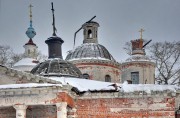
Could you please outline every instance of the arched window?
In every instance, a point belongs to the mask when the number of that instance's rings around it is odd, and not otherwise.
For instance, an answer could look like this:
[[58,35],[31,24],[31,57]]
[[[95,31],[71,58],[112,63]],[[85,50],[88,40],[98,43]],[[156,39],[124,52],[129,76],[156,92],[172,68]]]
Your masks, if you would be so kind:
[[111,78],[110,75],[106,75],[105,78],[105,82],[111,82]]
[[84,73],[83,76],[83,78],[88,79],[90,78],[89,75],[90,74]]
[[92,31],[90,30],[88,30],[88,38],[92,38]]

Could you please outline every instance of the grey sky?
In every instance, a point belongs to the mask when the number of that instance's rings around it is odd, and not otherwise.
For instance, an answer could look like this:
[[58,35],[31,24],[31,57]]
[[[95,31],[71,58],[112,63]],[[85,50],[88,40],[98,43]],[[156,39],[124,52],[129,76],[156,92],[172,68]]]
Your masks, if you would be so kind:
[[[123,61],[128,57],[123,49],[125,42],[135,39],[140,38],[139,29],[144,28],[143,38],[148,40],[151,39],[155,42],[160,41],[176,41],[180,40],[180,0],[52,0],[54,3],[55,15],[56,21],[57,35],[61,37],[65,41],[63,45],[63,57],[65,58],[67,51],[73,49],[73,40],[74,32],[85,22],[95,15],[97,16],[94,20],[100,24],[98,35],[99,43],[105,46],[117,61]],[[33,26],[35,29],[37,34],[32,40],[37,44],[38,48],[42,53],[47,55],[47,45],[43,42],[52,35],[52,23],[51,4],[51,0],[0,0],[0,44],[5,45],[9,45],[13,48],[15,52],[23,53],[24,51],[23,45],[29,40],[25,33],[25,32],[29,26],[29,5],[31,2],[33,6]],[[83,39],[83,35],[82,31],[77,34],[76,42],[76,46],[82,44]]]

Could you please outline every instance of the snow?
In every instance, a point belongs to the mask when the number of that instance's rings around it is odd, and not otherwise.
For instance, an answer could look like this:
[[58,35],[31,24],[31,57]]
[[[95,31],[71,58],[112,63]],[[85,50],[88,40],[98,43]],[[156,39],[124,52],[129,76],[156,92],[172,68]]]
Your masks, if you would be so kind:
[[129,84],[126,82],[124,82],[121,86],[123,91],[126,92],[131,92],[140,91],[144,91],[148,93],[151,93],[151,91],[162,91],[169,90],[175,92],[176,92],[176,90],[180,89],[180,87],[179,87],[175,85],[163,85],[149,84]]
[[[69,85],[76,88],[81,92],[94,91],[109,91],[113,90],[125,92],[126,93],[138,91],[143,91],[147,93],[151,93],[151,91],[163,91],[168,90],[172,92],[176,92],[176,90],[180,90],[180,87],[179,87],[175,85],[164,85],[146,84],[128,84],[126,81],[122,84],[118,83],[104,82],[92,80],[82,79],[78,78],[64,77],[49,77],[48,79],[54,80],[63,83],[61,84],[54,84],[40,83],[42,84],[36,83],[32,83],[20,84],[16,84],[0,85],[0,89],[5,89],[22,88],[26,88],[43,87],[58,86],[62,87],[62,85]],[[113,84],[117,85],[117,88],[114,87]]]
[[36,66],[38,64],[33,62],[34,61],[38,61],[32,58],[24,58],[22,59],[15,64],[14,67],[19,66]]
[[49,79],[55,80],[56,81],[60,81],[63,85],[67,85],[68,84],[72,86],[77,88],[80,92],[89,91],[95,91],[112,90],[116,90],[115,87],[112,86],[112,84],[116,84],[118,86],[117,90],[120,91],[127,92],[144,91],[148,93],[151,93],[151,91],[162,91],[169,90],[174,92],[179,89],[180,91],[180,87],[179,87],[175,85],[163,85],[147,84],[128,84],[126,81],[122,84],[118,83],[104,82],[92,80],[83,79],[75,78],[58,77],[50,77]]
[[67,85],[68,84],[72,86],[77,88],[78,90],[82,92],[87,91],[94,91],[109,90],[115,90],[115,88],[111,86],[108,85],[114,84],[109,82],[104,82],[92,80],[84,79],[74,78],[58,77],[51,77],[48,79],[50,79],[61,82],[63,85]]
[[105,60],[109,61],[110,60],[105,58],[99,57],[84,57],[82,58],[75,58],[68,60],[70,61],[81,60],[85,59],[83,60],[93,60],[91,59],[98,60]]
[[44,83],[40,84],[36,83],[26,83],[24,84],[10,84],[4,85],[0,85],[0,89],[7,89],[20,88],[28,88],[41,87],[45,87],[54,86],[58,86],[62,87],[62,85],[60,84],[50,84]]

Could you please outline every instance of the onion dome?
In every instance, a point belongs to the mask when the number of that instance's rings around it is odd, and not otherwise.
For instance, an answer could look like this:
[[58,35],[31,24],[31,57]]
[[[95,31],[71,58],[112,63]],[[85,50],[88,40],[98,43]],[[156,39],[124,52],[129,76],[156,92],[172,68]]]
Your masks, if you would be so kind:
[[76,77],[80,78],[82,74],[81,73],[79,69],[71,63],[62,59],[58,58],[53,58],[55,59],[49,59],[44,62],[43,62],[39,64],[35,67],[32,69],[31,73],[36,75],[45,76],[55,76],[59,77],[64,76],[72,77]]
[[36,33],[33,27],[32,26],[31,24],[30,26],[26,32],[26,34],[31,40],[36,34]]
[[79,46],[73,50],[69,51],[68,56],[67,54],[66,60],[71,60],[86,59],[94,59],[109,60],[115,61],[114,59],[107,49],[103,46],[99,44],[95,43],[86,43],[82,44],[81,46]]
[[59,77],[63,76],[72,77],[76,77],[80,78],[82,75],[79,69],[76,67],[71,63],[67,61],[63,60],[62,56],[62,52],[61,47],[64,41],[59,37],[56,35],[55,20],[54,15],[53,2],[52,4],[52,10],[51,8],[53,15],[53,36],[48,38],[45,42],[48,46],[49,54],[49,59],[43,62],[38,64],[37,66],[32,69],[31,73],[36,75],[45,76],[55,76]]

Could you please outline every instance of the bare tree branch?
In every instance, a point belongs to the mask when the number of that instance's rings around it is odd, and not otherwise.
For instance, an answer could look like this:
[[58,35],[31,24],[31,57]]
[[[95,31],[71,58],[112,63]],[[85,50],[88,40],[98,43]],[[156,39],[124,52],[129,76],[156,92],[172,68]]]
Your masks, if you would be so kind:
[[155,43],[150,47],[151,57],[156,63],[156,68],[157,66],[158,73],[156,78],[158,78],[160,80],[164,81],[164,84],[168,84],[168,81],[172,79],[173,80],[170,84],[176,83],[175,82],[179,79],[176,77],[180,77],[180,72],[179,74],[180,68],[179,64],[180,60],[180,41],[178,42],[159,42]]

